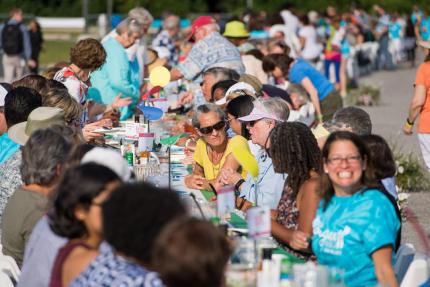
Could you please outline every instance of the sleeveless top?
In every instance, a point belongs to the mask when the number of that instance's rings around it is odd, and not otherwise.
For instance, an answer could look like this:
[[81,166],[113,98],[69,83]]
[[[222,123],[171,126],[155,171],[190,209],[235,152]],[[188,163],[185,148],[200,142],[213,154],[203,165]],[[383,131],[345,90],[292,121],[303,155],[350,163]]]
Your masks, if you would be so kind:
[[[293,199],[293,189],[289,186],[285,184],[284,190],[277,209],[278,213],[277,217],[276,222],[288,229],[297,230],[298,226],[299,210],[297,206],[297,196]],[[316,260],[314,255],[298,251],[293,249],[287,244],[283,242],[278,241],[282,248],[288,252],[299,258],[307,260]]]
[[82,242],[69,242],[59,250],[52,269],[51,280],[49,286],[52,287],[62,287],[62,271],[64,263],[70,254],[75,248],[79,247],[83,247],[86,249],[92,249],[90,246]]

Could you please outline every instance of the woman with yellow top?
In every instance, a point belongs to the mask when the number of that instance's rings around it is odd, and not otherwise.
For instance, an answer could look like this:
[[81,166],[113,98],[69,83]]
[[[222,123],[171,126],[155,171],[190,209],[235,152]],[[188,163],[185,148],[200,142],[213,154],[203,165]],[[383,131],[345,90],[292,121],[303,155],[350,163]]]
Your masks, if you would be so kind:
[[242,177],[246,178],[246,171],[242,170],[240,165],[232,153],[234,149],[243,149],[250,150],[247,141],[244,137],[238,135],[228,138],[226,131],[228,127],[225,114],[216,104],[205,104],[198,107],[193,116],[192,122],[200,137],[197,143],[194,155],[195,165],[194,172],[185,178],[185,183],[187,187],[195,189],[209,189],[211,184],[217,191],[222,185],[219,178],[219,173],[221,169],[228,168],[242,173]]

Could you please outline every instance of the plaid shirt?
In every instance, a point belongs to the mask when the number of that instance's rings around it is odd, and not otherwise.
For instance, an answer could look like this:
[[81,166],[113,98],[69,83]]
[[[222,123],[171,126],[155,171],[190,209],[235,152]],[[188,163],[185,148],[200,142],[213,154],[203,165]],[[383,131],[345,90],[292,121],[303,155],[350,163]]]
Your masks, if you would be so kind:
[[179,50],[175,44],[175,40],[171,38],[169,34],[166,30],[163,30],[156,36],[152,42],[152,47],[154,48],[159,47],[163,47],[167,48],[169,52],[169,56],[168,61],[170,66],[175,66],[178,64],[179,58]]

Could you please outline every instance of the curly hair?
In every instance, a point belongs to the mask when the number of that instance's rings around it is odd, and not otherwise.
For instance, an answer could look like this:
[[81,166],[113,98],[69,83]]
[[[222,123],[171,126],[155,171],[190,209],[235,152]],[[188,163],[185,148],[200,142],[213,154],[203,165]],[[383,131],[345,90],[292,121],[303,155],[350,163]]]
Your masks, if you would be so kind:
[[91,38],[81,40],[73,46],[70,50],[70,62],[82,69],[86,69],[95,70],[99,69],[106,61],[106,52],[100,42]]
[[316,140],[311,131],[305,124],[298,122],[284,122],[278,124],[271,132],[269,154],[271,156],[275,172],[280,173],[288,173],[286,185],[292,188],[294,198],[296,197],[302,184],[310,178],[310,172],[313,171],[320,173],[321,169],[321,154]]
[[[345,131],[338,131],[331,134],[328,138],[322,150],[322,158],[324,163],[327,163],[328,158],[331,150],[331,146],[338,141],[348,141],[352,143],[357,149],[360,155],[361,159],[366,161],[366,168],[363,173],[361,179],[360,178],[361,187],[381,189],[381,186],[378,182],[373,165],[373,160],[370,159],[370,154],[366,145],[360,136],[351,132]],[[331,199],[335,193],[333,185],[330,178],[325,172],[322,176],[322,197],[324,201],[324,209],[327,207]]]
[[284,54],[269,54],[263,58],[263,61],[262,66],[265,73],[270,73],[274,71],[277,66],[282,72],[285,79],[286,77],[287,79],[290,68],[290,64],[294,61],[294,59]]
[[53,206],[53,210],[48,214],[50,227],[57,235],[71,239],[80,238],[88,233],[84,223],[76,218],[75,213],[77,207],[81,207],[88,211],[94,198],[98,196],[106,188],[107,184],[116,181],[121,181],[115,172],[104,166],[93,163],[87,163],[67,170],[57,188],[56,195]]

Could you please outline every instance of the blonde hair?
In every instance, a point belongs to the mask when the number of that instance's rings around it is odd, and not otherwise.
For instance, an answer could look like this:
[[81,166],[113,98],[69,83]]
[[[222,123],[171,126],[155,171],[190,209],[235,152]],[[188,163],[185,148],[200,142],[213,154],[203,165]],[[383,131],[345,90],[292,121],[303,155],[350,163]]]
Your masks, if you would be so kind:
[[67,125],[71,125],[80,121],[81,116],[83,108],[73,97],[71,97],[67,90],[61,89],[50,89],[43,98],[43,106],[52,107],[56,107],[60,108],[64,110],[65,116],[65,121]]

